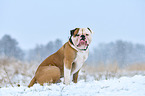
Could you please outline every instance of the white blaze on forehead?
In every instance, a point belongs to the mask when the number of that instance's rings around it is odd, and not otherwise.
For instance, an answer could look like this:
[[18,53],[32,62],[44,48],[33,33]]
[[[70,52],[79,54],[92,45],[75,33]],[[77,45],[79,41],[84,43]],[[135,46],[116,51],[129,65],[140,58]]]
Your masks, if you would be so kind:
[[82,35],[87,34],[92,33],[86,28],[80,28],[78,34],[84,34]]

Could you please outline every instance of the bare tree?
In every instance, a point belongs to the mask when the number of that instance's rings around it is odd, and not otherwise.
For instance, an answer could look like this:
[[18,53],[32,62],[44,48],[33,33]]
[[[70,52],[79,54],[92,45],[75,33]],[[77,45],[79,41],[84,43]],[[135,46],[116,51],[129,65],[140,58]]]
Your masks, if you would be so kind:
[[12,37],[8,35],[4,35],[0,41],[0,54],[1,56],[14,57],[18,59],[23,59],[24,54],[22,50],[18,45],[18,43],[15,39],[11,38]]

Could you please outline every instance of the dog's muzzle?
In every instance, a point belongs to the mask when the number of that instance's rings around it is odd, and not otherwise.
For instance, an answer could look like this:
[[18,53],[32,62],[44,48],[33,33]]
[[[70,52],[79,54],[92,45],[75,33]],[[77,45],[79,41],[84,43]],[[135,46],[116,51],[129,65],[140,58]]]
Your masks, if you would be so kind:
[[81,40],[85,40],[85,38],[86,40],[85,35],[81,35]]
[[88,46],[87,41],[83,40],[80,40],[78,45],[76,46],[79,47],[83,45]]

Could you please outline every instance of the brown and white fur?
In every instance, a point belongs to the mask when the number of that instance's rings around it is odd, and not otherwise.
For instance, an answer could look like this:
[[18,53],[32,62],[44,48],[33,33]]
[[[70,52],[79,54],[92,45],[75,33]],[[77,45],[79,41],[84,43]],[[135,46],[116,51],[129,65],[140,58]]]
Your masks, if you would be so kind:
[[59,81],[61,79],[59,78],[64,76],[64,82],[67,86],[72,81],[75,83],[77,83],[78,74],[83,64],[86,60],[88,57],[89,52],[88,47],[92,40],[92,31],[88,28],[75,28],[75,29],[70,31],[71,35],[69,41],[64,44],[58,51],[45,59],[39,66],[35,74],[35,75],[28,86],[29,87],[33,86],[36,83],[38,83],[42,85],[45,83],[55,83]]

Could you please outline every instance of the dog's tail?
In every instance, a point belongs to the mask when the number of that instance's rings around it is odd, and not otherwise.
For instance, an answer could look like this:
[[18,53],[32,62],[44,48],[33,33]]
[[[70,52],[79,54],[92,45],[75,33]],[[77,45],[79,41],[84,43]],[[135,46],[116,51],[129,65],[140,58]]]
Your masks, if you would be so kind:
[[29,85],[28,86],[29,88],[35,84],[36,80],[35,76],[31,81]]

